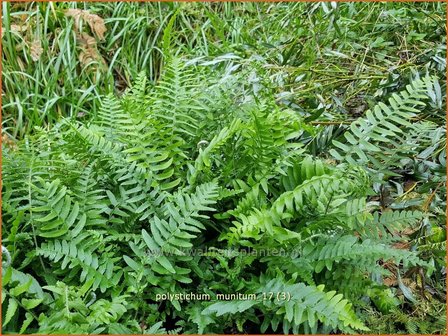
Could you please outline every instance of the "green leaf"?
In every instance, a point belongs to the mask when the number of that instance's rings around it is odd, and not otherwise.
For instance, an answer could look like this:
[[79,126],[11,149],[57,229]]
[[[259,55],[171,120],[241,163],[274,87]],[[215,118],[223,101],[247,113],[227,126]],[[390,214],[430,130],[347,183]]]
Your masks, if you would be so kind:
[[24,334],[27,329],[31,323],[34,319],[31,313],[26,312],[25,315],[25,320],[24,320],[20,330],[19,332],[20,334]]
[[18,296],[28,291],[30,288],[32,284],[32,278],[30,277],[28,281],[21,284],[15,287],[10,291],[12,295],[17,296]]
[[169,56],[170,51],[169,50],[171,42],[171,35],[174,24],[177,16],[180,11],[181,7],[179,7],[176,11],[171,17],[167,25],[163,31],[162,46],[162,50],[163,54],[167,59],[170,55]]
[[22,305],[27,309],[32,309],[39,305],[43,300],[41,299],[29,299],[23,298],[21,301]]
[[39,236],[46,238],[56,238],[62,236],[68,232],[68,229],[66,228],[61,228],[61,229],[54,231],[47,232],[43,232],[39,233]]
[[11,280],[12,272],[12,267],[7,267],[6,270],[2,278],[2,283],[3,287],[9,284],[10,280]]
[[176,273],[176,272],[169,260],[164,256],[162,255],[156,257],[156,261],[162,266],[169,272],[173,274]]
[[159,246],[157,245],[145,229],[142,229],[142,237],[144,241],[150,250],[155,252],[156,251],[160,250]]
[[113,206],[117,206],[118,204],[117,200],[116,200],[115,196],[110,190],[106,190],[106,193],[110,201]]
[[400,272],[397,272],[397,279],[398,285],[404,296],[410,301],[415,304],[417,304],[417,301],[412,293],[412,291],[406,286],[404,284],[401,279]]
[[15,298],[10,298],[8,301],[8,305],[4,321],[3,322],[3,327],[7,326],[17,311],[18,305],[18,303]]
[[129,257],[125,255],[124,254],[123,258],[126,263],[127,264],[134,270],[140,272],[142,269],[141,265],[140,265]]

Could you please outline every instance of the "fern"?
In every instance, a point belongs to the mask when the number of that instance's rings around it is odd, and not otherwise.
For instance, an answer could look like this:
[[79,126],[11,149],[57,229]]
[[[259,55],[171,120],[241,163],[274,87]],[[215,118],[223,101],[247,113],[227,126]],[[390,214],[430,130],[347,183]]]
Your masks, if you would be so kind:
[[359,231],[360,235],[367,238],[382,239],[386,240],[389,238],[397,238],[397,233],[406,228],[412,228],[416,229],[416,225],[422,220],[423,214],[419,211],[402,210],[404,211],[385,211],[380,214],[377,210],[372,214],[373,218],[367,220],[363,227],[359,227]]
[[61,262],[61,270],[68,268],[75,272],[80,273],[80,283],[90,283],[93,291],[100,287],[101,292],[105,292],[109,288],[117,285],[120,280],[122,273],[115,264],[121,258],[114,256],[112,244],[101,250],[101,255],[95,253],[99,246],[87,232],[78,236],[73,241],[60,240],[50,241],[41,245],[37,251],[38,255],[44,256],[54,262]]
[[364,240],[361,244],[355,236],[344,236],[340,237],[322,238],[314,245],[309,244],[303,247],[303,253],[302,257],[312,263],[315,268],[315,272],[319,273],[325,266],[330,272],[335,264],[345,260],[355,263],[358,268],[372,271],[372,269],[376,266],[377,260],[382,260],[386,262],[392,258],[396,264],[404,263],[404,266],[413,265],[424,264],[416,255],[407,251],[402,251],[368,240]]
[[403,132],[400,126],[412,127],[411,121],[419,111],[418,107],[425,107],[424,101],[427,97],[426,93],[431,83],[428,78],[414,80],[411,84],[407,85],[406,89],[398,94],[393,94],[389,99],[389,105],[380,103],[374,107],[373,111],[366,111],[366,118],[360,118],[350,125],[350,130],[343,134],[347,142],[345,145],[339,141],[334,140],[333,143],[337,149],[331,149],[330,154],[338,160],[361,165],[372,163],[375,168],[380,170],[385,167],[384,162],[388,160],[390,148],[396,147]]
[[[4,245],[8,260],[3,272],[4,326],[6,332],[71,333],[246,333],[256,327],[257,332],[312,333],[354,333],[368,330],[360,312],[370,298],[384,290],[382,284],[396,269],[405,272],[435,272],[430,263],[422,260],[430,251],[435,256],[433,236],[421,234],[424,228],[432,225],[429,210],[433,198],[440,202],[437,188],[443,182],[441,156],[436,160],[422,146],[430,145],[440,156],[443,151],[442,135],[432,123],[413,123],[425,98],[428,80],[416,80],[403,92],[390,98],[390,107],[382,103],[352,124],[343,139],[337,138],[339,131],[323,131],[308,124],[295,112],[278,104],[266,88],[261,93],[247,96],[219,80],[209,80],[207,70],[196,68],[172,57],[157,82],[150,82],[142,73],[120,99],[111,94],[103,97],[97,115],[88,122],[65,119],[50,129],[41,128],[15,147],[4,150],[2,197]],[[400,176],[400,164],[409,165],[419,161],[425,162],[420,173],[428,179],[438,175],[431,198],[424,203],[394,203],[389,210],[374,197],[377,189]],[[212,300],[159,299],[167,293],[185,293],[189,292],[208,294]],[[218,293],[256,294],[255,299],[226,301],[215,300]],[[329,152],[337,161],[328,159],[324,150],[316,150],[315,145],[329,146],[332,139],[335,147]],[[393,244],[412,240],[419,244],[415,252]],[[424,330],[409,322],[403,321],[409,331]],[[390,300],[397,301],[396,292],[390,291]],[[247,72],[242,71],[234,78],[243,78]]]
[[201,96],[197,79],[193,74],[191,70],[181,63],[179,59],[175,59],[167,65],[164,70],[164,75],[156,87],[154,98],[152,101],[152,107],[153,115],[159,119],[165,121],[169,126],[171,130],[194,138],[197,134],[201,121],[203,115],[207,112],[208,108]]
[[[234,222],[235,226],[226,237],[231,241],[240,237],[245,238],[258,238],[260,233],[267,232],[281,242],[286,237],[293,238],[298,236],[287,230],[278,228],[282,221],[289,221],[300,214],[314,210],[324,214],[334,205],[339,205],[345,202],[347,197],[354,193],[359,186],[351,179],[345,178],[338,174],[323,174],[320,169],[314,171],[312,170],[315,166],[311,164],[310,169],[304,172],[309,178],[304,181],[292,190],[286,191],[282,194],[274,201],[269,209],[254,209],[252,213],[248,216],[242,215],[242,222]],[[363,177],[358,177],[359,182]],[[305,163],[304,166],[309,164]]]
[[[201,140],[198,144],[199,149],[199,153],[195,161],[194,166],[190,166],[189,169],[191,173],[191,176],[189,176],[189,183],[194,186],[199,174],[206,170],[210,173],[211,169],[211,154],[225,144],[228,139],[232,137],[237,131],[241,130],[241,121],[238,119],[234,119],[229,127],[224,127],[209,143],[205,140]],[[202,147],[205,143],[207,146],[203,148]]]
[[243,312],[254,307],[259,308],[265,315],[263,323],[261,327],[261,332],[265,332],[269,324],[275,332],[278,325],[278,320],[277,316],[282,316],[283,320],[283,332],[288,333],[292,327],[293,333],[297,333],[301,330],[317,330],[318,322],[320,322],[335,329],[339,327],[343,329],[349,327],[360,330],[369,330],[356,318],[355,314],[347,300],[342,299],[342,295],[336,295],[336,292],[323,292],[324,286],[308,286],[301,283],[289,284],[277,279],[273,279],[257,288],[258,300],[252,300],[225,302],[220,302],[212,304],[203,311],[204,314],[216,313],[218,316],[230,313],[233,314]]
[[[37,320],[37,317],[34,311],[44,302],[44,293],[41,286],[35,278],[29,274],[24,273],[8,265],[3,265],[2,272],[2,308],[6,311],[2,327],[4,328],[7,326],[14,327],[22,333],[25,333],[31,323]],[[19,316],[21,313],[25,315],[25,319],[20,321]],[[7,249],[1,249],[7,253]]]
[[[197,219],[209,217],[199,214],[199,211],[206,211],[215,210],[207,206],[215,203],[214,198],[217,198],[217,185],[212,183],[203,185],[198,186],[195,193],[191,195],[179,193],[173,196],[174,204],[170,202],[166,203],[163,208],[168,221],[154,217],[150,222],[150,228],[151,236],[144,228],[141,232],[144,240],[151,253],[166,253],[178,255],[185,255],[180,249],[191,248],[192,244],[188,241],[196,237],[196,234],[206,227]],[[152,266],[154,271],[163,274],[176,272],[170,261],[163,255],[159,255],[155,258],[150,258],[149,261]]]
[[61,186],[61,181],[57,179],[50,183],[46,182],[38,178],[39,184],[33,187],[38,194],[32,209],[33,213],[36,214],[34,219],[38,224],[38,233],[41,237],[50,238],[54,238],[59,237],[67,233],[72,226],[84,226],[86,219],[86,213],[80,214],[79,209],[79,203],[73,200],[65,186]]

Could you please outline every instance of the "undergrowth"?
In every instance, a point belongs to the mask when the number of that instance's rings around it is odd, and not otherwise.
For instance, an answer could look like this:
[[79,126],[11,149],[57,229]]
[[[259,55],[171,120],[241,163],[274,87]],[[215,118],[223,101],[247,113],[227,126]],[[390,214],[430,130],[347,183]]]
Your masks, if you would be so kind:
[[[206,68],[188,65],[175,58],[168,61],[157,85],[148,85],[145,75],[140,75],[133,87],[120,98],[110,95],[104,98],[96,119],[88,123],[64,119],[49,130],[39,129],[14,147],[4,147],[3,206],[5,251],[12,259],[4,268],[5,331],[49,333],[218,333],[229,332],[358,333],[372,330],[361,311],[367,304],[385,313],[406,314],[400,307],[399,289],[410,303],[418,304],[414,294],[401,278],[412,279],[412,273],[424,278],[440,272],[440,265],[420,251],[400,246],[435,216],[419,204],[386,207],[374,199],[375,188],[398,176],[397,169],[415,164],[440,131],[440,127],[429,121],[416,121],[438,81],[429,77],[415,80],[354,122],[323,153],[313,154],[311,144],[323,134],[289,108],[278,106],[268,89],[260,89],[256,95],[242,97],[240,89],[232,81],[244,83],[244,74],[231,75],[231,79],[214,81]],[[164,294],[189,293],[209,294],[207,300],[161,300]],[[436,179],[438,170],[444,170],[445,162],[436,158],[426,172]],[[246,294],[244,299],[220,300],[218,294]],[[398,289],[384,284],[392,277],[397,278]],[[436,142],[435,151],[445,153],[444,142]]]
[[242,333],[349,334],[446,334],[446,164],[445,3],[91,3],[3,3],[2,32],[2,332],[6,334],[181,334]]

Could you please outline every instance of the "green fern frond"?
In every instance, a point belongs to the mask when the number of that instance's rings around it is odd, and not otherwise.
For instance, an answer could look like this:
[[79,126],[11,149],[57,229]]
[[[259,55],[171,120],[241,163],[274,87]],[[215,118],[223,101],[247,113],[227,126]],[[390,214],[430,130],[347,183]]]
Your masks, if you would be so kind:
[[374,107],[373,111],[366,111],[366,118],[361,118],[350,124],[350,130],[344,133],[347,143],[343,143],[335,140],[332,142],[337,149],[331,149],[330,154],[339,161],[346,161],[351,164],[356,165],[363,165],[371,163],[378,169],[382,169],[383,165],[378,159],[376,155],[382,152],[389,146],[393,145],[399,137],[403,134],[403,130],[398,126],[405,126],[412,129],[412,125],[411,121],[420,110],[416,106],[424,107],[426,103],[422,102],[427,98],[427,92],[428,86],[432,83],[427,79],[418,79],[406,86],[406,89],[399,94],[393,94],[389,101],[389,105],[380,103]]
[[73,195],[79,205],[80,213],[84,213],[88,214],[85,222],[79,222],[72,232],[72,236],[76,236],[86,227],[92,228],[93,227],[99,228],[108,226],[106,219],[103,215],[105,207],[106,209],[105,200],[106,196],[103,189],[101,189],[98,183],[98,176],[95,172],[97,167],[97,162],[93,162],[86,167],[85,168],[77,180],[77,182],[72,189]]
[[[205,141],[204,143],[199,142],[198,145],[199,149],[199,153],[194,163],[194,166],[190,167],[191,176],[189,176],[189,180],[191,185],[195,185],[196,180],[199,174],[204,170],[209,170],[210,172],[212,157],[212,153],[219,149],[222,145],[226,143],[235,133],[241,130],[242,122],[238,119],[234,119],[229,127],[225,127],[209,142]],[[204,144],[206,144],[206,148],[202,148]]]
[[307,286],[301,283],[291,284],[285,283],[279,279],[273,279],[259,289],[258,293],[285,293],[288,300],[269,300],[264,303],[270,311],[272,309],[278,314],[284,314],[286,325],[294,328],[306,323],[312,331],[317,326],[317,322],[319,321],[335,329],[340,328],[350,327],[357,330],[368,330],[358,318],[352,308],[352,304],[341,295],[336,293],[336,291],[324,292],[324,285],[314,286]]
[[109,288],[116,286],[122,276],[122,272],[115,263],[122,258],[114,256],[112,252],[114,246],[110,245],[106,248],[102,249],[100,254],[94,252],[99,248],[99,243],[92,240],[89,234],[84,233],[77,237],[72,241],[60,240],[49,241],[43,244],[38,248],[37,253],[47,258],[56,263],[60,262],[60,269],[63,270],[67,268],[71,269],[71,274],[79,274],[79,279],[81,283],[89,283],[93,290],[100,288],[101,292],[105,292]]
[[403,263],[405,267],[411,265],[425,265],[418,257],[417,254],[409,251],[392,248],[386,245],[369,240],[365,240],[360,243],[358,238],[354,236],[342,236],[340,237],[321,238],[316,244],[308,244],[303,247],[303,254],[301,257],[305,258],[314,264],[315,272],[319,274],[325,266],[330,272],[333,268],[335,263],[339,263],[342,261],[351,261],[356,263],[357,267],[367,270],[372,270],[379,260],[387,261],[392,260],[397,264]]
[[293,239],[301,236],[289,230],[281,229],[281,222],[289,222],[300,215],[308,212],[314,208],[316,212],[323,214],[327,213],[330,207],[337,207],[346,202],[347,198],[356,193],[356,191],[365,181],[361,182],[362,177],[353,175],[353,179],[349,178],[350,173],[343,176],[339,174],[325,174],[313,176],[296,187],[292,191],[287,191],[282,194],[274,201],[269,209],[253,209],[252,213],[247,216],[241,215],[241,222],[234,221],[234,227],[230,228],[230,232],[225,237],[231,241],[235,241],[241,238],[251,238],[260,239],[262,233],[267,233],[280,241],[284,239]]
[[100,322],[106,324],[106,325],[117,321],[127,310],[126,308],[127,304],[126,300],[127,296],[120,296],[112,298],[112,301],[101,299],[93,303],[89,308],[93,312],[89,315],[88,320],[96,323]]
[[137,76],[131,88],[126,90],[125,94],[123,96],[123,103],[127,108],[128,111],[132,111],[136,112],[141,110],[142,107],[147,107],[148,99],[147,100],[148,83],[148,79],[146,73],[142,70]]
[[153,92],[154,96],[152,103],[151,112],[154,116],[168,124],[172,131],[177,133],[186,135],[195,138],[201,120],[208,110],[207,106],[201,98],[201,93],[198,83],[191,70],[183,64],[179,59],[173,58],[165,67],[161,80],[157,84]]
[[101,156],[109,157],[120,154],[124,146],[119,142],[108,139],[104,136],[104,132],[102,128],[97,126],[92,125],[88,128],[83,125],[71,125],[79,137],[84,140],[88,147],[88,151],[92,153],[97,153],[103,155]]
[[[283,330],[286,334],[291,327],[296,334],[299,327],[305,325],[313,330],[317,327],[317,323],[320,322],[332,327],[335,331],[338,327],[351,327],[358,330],[368,330],[356,316],[350,303],[339,294],[334,291],[328,292],[324,292],[324,286],[308,286],[302,283],[289,284],[279,279],[273,279],[268,282],[260,285],[256,291],[257,295],[256,300],[251,300],[224,302],[217,302],[207,307],[202,313],[205,314],[211,314],[215,313],[219,316],[228,313],[233,314],[243,312],[254,307],[263,311],[265,315],[265,322],[260,330],[264,332],[269,324],[269,316],[272,314],[283,316]],[[277,325],[272,323],[271,327],[275,332],[277,329]]]
[[101,105],[98,111],[98,119],[96,123],[101,127],[103,131],[106,139],[113,141],[118,139],[117,138],[121,136],[126,136],[122,132],[118,125],[125,125],[130,123],[122,109],[119,102],[116,97],[111,94],[109,94],[101,100]]
[[72,198],[69,194],[66,186],[61,185],[61,181],[57,179],[49,183],[38,177],[37,176],[38,184],[33,186],[36,195],[32,209],[34,216],[33,220],[37,223],[38,235],[45,238],[56,238],[64,235],[74,226],[84,226],[87,217],[86,213],[80,213],[79,203]]
[[312,160],[311,156],[307,156],[300,162],[296,163],[292,166],[287,168],[286,175],[281,177],[281,182],[283,186],[284,190],[289,191],[293,190],[297,186],[304,182],[305,180],[310,179],[314,176],[318,176],[323,175],[329,172],[328,166],[325,165],[323,161],[319,160]]
[[417,226],[423,218],[423,212],[406,210],[400,211],[391,211],[383,211],[381,214],[377,211],[373,212],[372,217],[365,222],[364,224],[357,227],[357,232],[363,237],[374,239],[379,239],[384,240],[396,238],[397,234],[398,233],[405,228],[412,228],[417,229]]
[[214,209],[210,207],[218,196],[218,187],[216,183],[207,183],[197,187],[195,194],[184,194],[179,192],[171,197],[173,202],[167,201],[163,207],[167,220],[161,219],[156,216],[150,220],[150,234],[143,228],[142,235],[148,249],[151,251],[149,261],[154,271],[163,274],[176,273],[175,269],[170,261],[162,254],[186,255],[181,249],[192,248],[190,240],[196,237],[197,234],[206,227],[197,219],[209,217],[199,213],[203,211],[213,211]]

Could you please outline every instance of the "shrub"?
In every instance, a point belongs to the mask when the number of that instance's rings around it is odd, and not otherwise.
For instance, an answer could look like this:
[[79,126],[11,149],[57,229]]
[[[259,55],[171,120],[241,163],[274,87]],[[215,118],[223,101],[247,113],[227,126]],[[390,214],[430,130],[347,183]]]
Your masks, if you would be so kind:
[[[5,331],[51,333],[164,333],[168,331],[187,333],[260,332],[329,333],[334,332],[355,333],[368,331],[358,310],[369,295],[396,296],[382,285],[382,278],[412,269],[432,269],[415,251],[397,248],[394,243],[401,241],[400,230],[417,228],[427,214],[412,206],[401,210],[385,209],[372,199],[373,186],[396,174],[393,169],[403,164],[403,159],[418,151],[417,135],[432,135],[436,128],[432,123],[413,120],[425,103],[427,93],[434,80],[418,79],[350,125],[344,135],[334,139],[328,152],[313,154],[313,143],[323,134],[288,108],[279,106],[266,90],[243,98],[242,88],[213,78],[208,72],[173,59],[165,66],[162,78],[154,85],[147,83],[144,74],[120,99],[111,95],[104,98],[97,118],[86,124],[66,119],[50,129],[39,129],[16,147],[4,147],[3,213],[5,245],[11,256],[11,265],[4,267]],[[211,300],[156,300],[165,294],[191,293],[209,294]],[[238,294],[244,299],[218,300],[216,294]]]

